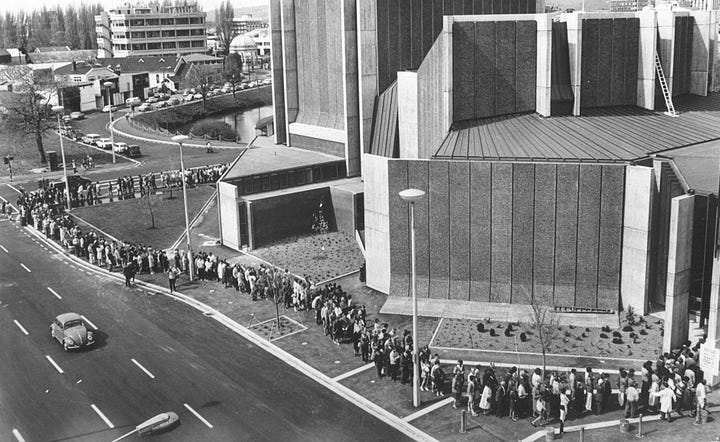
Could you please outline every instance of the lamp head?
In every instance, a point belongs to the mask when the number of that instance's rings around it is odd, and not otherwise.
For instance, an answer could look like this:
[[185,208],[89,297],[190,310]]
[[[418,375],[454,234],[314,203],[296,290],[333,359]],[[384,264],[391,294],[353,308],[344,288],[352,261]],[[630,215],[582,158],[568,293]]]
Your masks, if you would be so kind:
[[190,138],[186,135],[176,135],[171,138],[171,140],[177,142],[177,143],[181,143]]
[[110,88],[114,86],[114,83],[109,81],[107,81],[102,84],[102,85],[107,88]]
[[419,201],[423,199],[425,195],[424,191],[417,189],[406,189],[398,193],[403,200],[407,202],[414,203]]
[[64,106],[58,105],[54,106],[51,109],[53,113],[59,114],[63,113],[65,109]]

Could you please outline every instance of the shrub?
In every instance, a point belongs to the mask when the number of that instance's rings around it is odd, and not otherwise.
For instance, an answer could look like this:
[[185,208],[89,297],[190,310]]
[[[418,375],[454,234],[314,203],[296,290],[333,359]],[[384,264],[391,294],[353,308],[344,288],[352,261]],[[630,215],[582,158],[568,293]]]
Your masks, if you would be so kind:
[[629,337],[634,339],[635,338],[637,337],[637,334],[633,332],[629,334]]
[[216,121],[204,120],[196,123],[190,128],[193,135],[198,137],[205,136],[215,139],[219,136],[225,139],[234,139],[238,136],[229,124],[222,121]]
[[508,333],[513,331],[513,327],[512,323],[509,323],[506,330],[507,330],[507,334]]
[[585,331],[586,333],[590,333],[591,332],[590,328],[586,328]]
[[581,338],[586,338],[587,336],[584,331],[581,335]]
[[510,337],[511,336],[511,332],[512,330],[511,326],[509,326],[505,329],[504,334],[506,337]]
[[639,332],[640,335],[647,335],[647,331],[645,329],[641,329]]
[[626,312],[626,320],[630,325],[634,325],[635,323],[635,319],[634,308],[631,306],[629,306]]
[[614,338],[613,338],[612,342],[615,344],[622,344],[623,342],[621,338],[616,337]]
[[601,338],[605,339],[609,338],[607,337],[609,336],[604,333],[601,333],[600,336]]
[[569,337],[573,334],[569,331],[567,329],[564,333],[565,338],[566,337]]
[[522,342],[526,342],[527,340],[527,336],[525,332],[523,332],[520,334],[520,338]]
[[477,331],[481,333],[483,333],[485,330],[485,328],[483,323],[478,323],[477,326]]
[[633,332],[634,330],[635,329],[632,326],[628,325],[625,326],[624,326],[622,330],[625,332]]
[[583,341],[583,337],[585,336],[581,337],[579,336],[575,338],[577,341]]
[[490,336],[494,336],[492,337],[498,336],[497,331],[496,333],[495,329],[490,329]]
[[609,333],[611,330],[612,329],[608,326],[606,325],[602,327],[602,331],[606,333]]
[[615,331],[611,334],[613,334],[613,337],[618,338],[622,338],[622,334],[620,332],[616,331]]

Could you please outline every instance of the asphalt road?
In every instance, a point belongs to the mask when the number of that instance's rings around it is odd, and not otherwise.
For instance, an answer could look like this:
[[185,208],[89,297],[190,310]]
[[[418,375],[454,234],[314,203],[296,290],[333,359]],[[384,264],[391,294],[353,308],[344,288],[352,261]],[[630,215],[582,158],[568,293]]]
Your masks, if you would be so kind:
[[[175,411],[183,424],[171,432],[154,438],[161,441],[233,441],[246,440],[291,441],[406,440],[405,435],[305,376],[221,325],[184,304],[167,297],[127,288],[108,277],[92,274],[73,266],[61,255],[50,252],[10,221],[0,219],[0,416],[0,440],[14,441],[13,430],[27,441],[110,441],[132,430],[135,425],[161,412]],[[68,311],[80,312],[96,327],[97,344],[90,350],[66,352],[49,334],[49,324],[56,315]]]

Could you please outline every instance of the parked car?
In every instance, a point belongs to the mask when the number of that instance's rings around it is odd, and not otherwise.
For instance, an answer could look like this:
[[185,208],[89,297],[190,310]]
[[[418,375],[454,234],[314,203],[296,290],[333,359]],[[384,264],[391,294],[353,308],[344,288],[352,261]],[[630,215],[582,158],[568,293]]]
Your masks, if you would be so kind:
[[62,117],[62,121],[65,123],[68,123],[72,121],[72,117],[71,119],[70,115],[65,115]]
[[138,157],[142,156],[141,155],[140,147],[137,145],[129,145],[127,151],[125,155],[132,158]]
[[199,93],[197,93],[193,95],[193,98],[197,100],[199,100],[203,98],[203,95]]
[[142,102],[139,97],[131,97],[125,100],[125,104],[128,106],[137,106],[141,105]]
[[97,141],[102,137],[98,134],[91,133],[86,135],[81,138],[81,141],[87,144],[94,145],[98,142]]
[[173,106],[178,104],[182,102],[183,101],[179,98],[173,97],[167,101],[167,103],[169,106]]
[[102,149],[104,149],[109,150],[112,146],[112,142],[110,138],[100,138],[100,139],[96,141],[96,146]]
[[254,88],[258,86],[257,82],[253,81],[254,82],[250,82],[248,85],[249,88]]
[[[85,186],[93,182],[87,178],[77,175],[69,175],[68,180],[70,183],[71,188],[78,188],[80,185]],[[65,187],[65,181],[63,177],[60,180],[48,182],[48,187],[56,188],[62,191]]]
[[113,146],[113,151],[118,154],[122,154],[122,155],[126,154],[128,149],[128,145],[126,143],[122,142],[115,142]]
[[103,107],[102,112],[106,113],[109,112],[117,112],[118,109],[117,106],[115,106],[107,105]]
[[146,99],[145,103],[155,103],[159,101],[159,99],[158,98],[153,96]]
[[189,94],[185,96],[184,96],[183,100],[186,102],[189,102],[194,100],[194,95]]
[[152,109],[152,105],[147,103],[144,103],[138,107],[137,110],[141,112],[144,112]]
[[272,80],[268,78],[267,78],[261,81],[262,86],[263,85],[268,85],[272,84]]
[[51,337],[57,340],[63,347],[65,351],[89,346],[94,344],[94,337],[92,332],[88,330],[81,315],[72,312],[61,314],[57,316],[50,326],[50,331]]
[[75,120],[84,119],[85,116],[84,113],[80,112],[72,112],[70,115],[71,119]]

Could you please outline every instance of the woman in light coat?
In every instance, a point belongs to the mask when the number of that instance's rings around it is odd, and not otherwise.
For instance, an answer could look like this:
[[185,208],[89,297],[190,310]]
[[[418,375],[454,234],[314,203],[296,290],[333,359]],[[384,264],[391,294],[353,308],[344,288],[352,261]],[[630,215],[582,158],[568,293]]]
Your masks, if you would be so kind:
[[656,374],[652,374],[652,382],[649,390],[648,401],[648,407],[654,410],[657,406],[657,397],[652,394],[659,392],[659,379]]
[[482,410],[483,414],[486,415],[490,412],[491,406],[492,390],[489,385],[485,384],[483,390],[480,400],[479,406]]
[[650,395],[652,397],[656,397],[660,399],[660,403],[661,419],[663,420],[667,419],[668,422],[671,422],[671,418],[672,406],[675,395],[674,391],[666,385],[663,389]]

